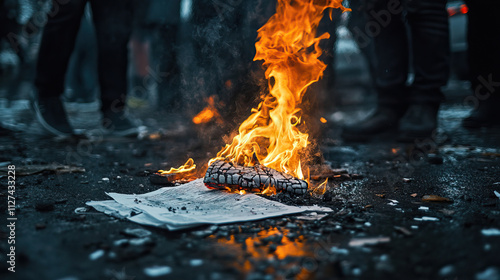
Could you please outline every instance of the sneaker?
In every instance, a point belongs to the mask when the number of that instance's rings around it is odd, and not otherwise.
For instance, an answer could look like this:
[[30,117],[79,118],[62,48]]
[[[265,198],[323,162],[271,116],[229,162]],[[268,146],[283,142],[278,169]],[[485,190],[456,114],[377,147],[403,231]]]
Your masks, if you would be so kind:
[[64,106],[60,98],[58,97],[39,97],[31,102],[34,111],[37,119],[44,129],[54,135],[59,136],[69,136],[73,135],[73,130],[70,124],[69,124]]
[[437,117],[439,108],[439,104],[415,104],[410,106],[407,112],[403,117],[400,122],[400,135],[398,140],[402,142],[411,142],[416,139],[422,139],[431,137],[433,132],[437,129]]
[[366,141],[374,137],[387,133],[393,133],[397,132],[398,124],[402,114],[399,110],[389,107],[381,106],[372,114],[363,120],[348,126],[344,127],[341,135],[345,140],[354,141]]
[[135,120],[131,119],[124,111],[114,112],[110,110],[107,110],[103,112],[102,126],[110,135],[122,137],[126,137],[137,136],[139,133],[139,129],[137,124]]

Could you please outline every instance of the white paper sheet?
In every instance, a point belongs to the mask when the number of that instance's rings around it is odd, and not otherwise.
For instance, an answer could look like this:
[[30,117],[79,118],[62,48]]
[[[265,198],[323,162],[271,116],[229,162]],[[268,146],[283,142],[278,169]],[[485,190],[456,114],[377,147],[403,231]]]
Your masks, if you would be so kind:
[[332,212],[331,208],[315,206],[290,206],[252,194],[242,195],[215,190],[207,189],[203,183],[203,179],[199,179],[177,187],[167,187],[148,193],[139,195],[131,194],[107,193],[113,200],[87,202],[88,205],[103,213],[117,217],[126,218],[139,224],[176,230],[194,227],[205,224],[220,224],[250,221],[310,211],[321,212]]

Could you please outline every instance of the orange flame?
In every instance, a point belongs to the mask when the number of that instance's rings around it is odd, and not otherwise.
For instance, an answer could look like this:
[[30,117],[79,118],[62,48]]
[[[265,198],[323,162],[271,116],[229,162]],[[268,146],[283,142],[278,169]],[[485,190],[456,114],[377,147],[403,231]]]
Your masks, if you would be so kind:
[[192,120],[194,124],[198,124],[207,123],[214,119],[218,122],[222,121],[221,120],[221,117],[218,111],[215,106],[215,103],[214,96],[207,97],[207,101],[208,105],[201,111],[195,116],[194,116]]
[[308,144],[309,135],[298,127],[301,122],[301,110],[299,106],[308,86],[320,79],[326,66],[319,58],[322,52],[319,46],[320,40],[328,39],[330,35],[326,33],[316,37],[316,30],[325,10],[329,8],[339,8],[344,11],[349,10],[341,5],[342,0],[278,0],[276,12],[263,27],[258,30],[258,38],[254,60],[264,60],[263,65],[266,69],[265,75],[271,92],[264,96],[257,108],[252,109],[252,114],[239,126],[239,134],[217,154],[217,157],[210,160],[209,165],[216,160],[229,160],[236,164],[247,166],[254,164],[253,155],[263,165],[294,176],[303,179],[300,158]]
[[322,196],[327,190],[328,177],[326,180],[315,188],[313,189],[312,193],[317,196]]
[[170,174],[175,173],[182,173],[189,172],[195,170],[196,166],[193,159],[191,158],[189,158],[185,164],[177,168],[171,168],[167,171],[161,170],[157,171],[162,175]]

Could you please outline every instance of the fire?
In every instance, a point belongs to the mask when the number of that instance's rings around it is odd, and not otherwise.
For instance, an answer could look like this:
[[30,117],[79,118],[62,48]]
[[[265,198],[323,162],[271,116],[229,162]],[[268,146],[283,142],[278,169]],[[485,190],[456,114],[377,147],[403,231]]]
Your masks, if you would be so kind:
[[258,30],[258,38],[254,60],[264,60],[263,65],[266,69],[265,76],[268,81],[270,91],[262,97],[260,104],[251,110],[252,114],[240,125],[237,136],[218,153],[216,158],[211,159],[209,165],[216,160],[230,160],[235,164],[250,166],[255,162],[254,154],[260,164],[292,175],[300,179],[304,178],[301,167],[301,159],[309,142],[309,136],[305,130],[301,117],[302,112],[299,106],[308,86],[320,79],[326,66],[319,58],[322,52],[318,45],[321,40],[330,38],[328,33],[316,36],[316,30],[325,10],[329,8],[339,8],[344,11],[348,9],[341,5],[342,0],[278,0],[276,13],[271,17],[265,25]]
[[157,171],[162,175],[177,173],[184,173],[194,171],[196,168],[196,164],[195,164],[193,159],[191,158],[189,158],[185,164],[177,168],[171,168],[167,171],[161,170]]
[[195,116],[194,116],[192,120],[194,124],[198,124],[207,123],[214,119],[218,122],[221,122],[221,117],[218,111],[215,106],[215,103],[214,96],[209,96],[207,100],[208,105],[201,111]]

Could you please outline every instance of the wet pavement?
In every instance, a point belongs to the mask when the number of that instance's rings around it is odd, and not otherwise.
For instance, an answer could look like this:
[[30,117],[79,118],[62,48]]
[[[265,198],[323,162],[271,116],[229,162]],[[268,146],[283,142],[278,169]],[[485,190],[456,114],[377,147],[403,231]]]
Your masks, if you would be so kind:
[[[160,188],[150,183],[147,175],[156,170],[181,164],[190,156],[201,164],[216,153],[222,142],[207,136],[206,131],[186,123],[184,128],[172,124],[176,116],[139,109],[134,110],[150,131],[141,139],[117,139],[102,137],[95,131],[92,138],[67,140],[42,137],[25,100],[15,101],[1,110],[8,127],[31,132],[15,132],[0,138],[2,168],[13,163],[17,168],[55,163],[83,167],[85,172],[60,174],[48,169],[29,176],[16,176],[16,274],[7,272],[6,253],[0,255],[1,279],[148,279],[154,276],[172,279],[329,279],[345,278],[432,279],[500,279],[500,235],[500,199],[493,191],[500,192],[500,132],[494,129],[471,131],[460,128],[460,120],[470,112],[459,102],[467,92],[451,88],[447,93],[450,97],[440,111],[440,128],[437,136],[418,143],[404,144],[388,139],[361,144],[344,143],[338,137],[338,127],[332,124],[325,128],[322,150],[326,161],[334,168],[342,168],[360,177],[330,181],[327,192],[320,198],[279,195],[273,199],[292,204],[317,204],[330,207],[335,211],[321,219],[299,215],[246,223],[203,227],[177,232],[145,227],[107,216],[84,206],[86,201],[107,199],[105,192],[144,193]],[[90,131],[98,126],[95,104],[72,104],[69,109],[72,123],[78,128]],[[361,116],[363,106],[344,105],[330,115],[331,123]],[[3,241],[0,245],[2,252],[8,252],[7,238],[10,234],[4,226],[0,232]],[[7,200],[7,177],[1,174],[2,185],[1,198]],[[434,202],[422,201],[428,195],[439,196]],[[130,229],[144,229],[140,235],[130,233]],[[6,203],[2,203],[2,213],[7,211]]]

